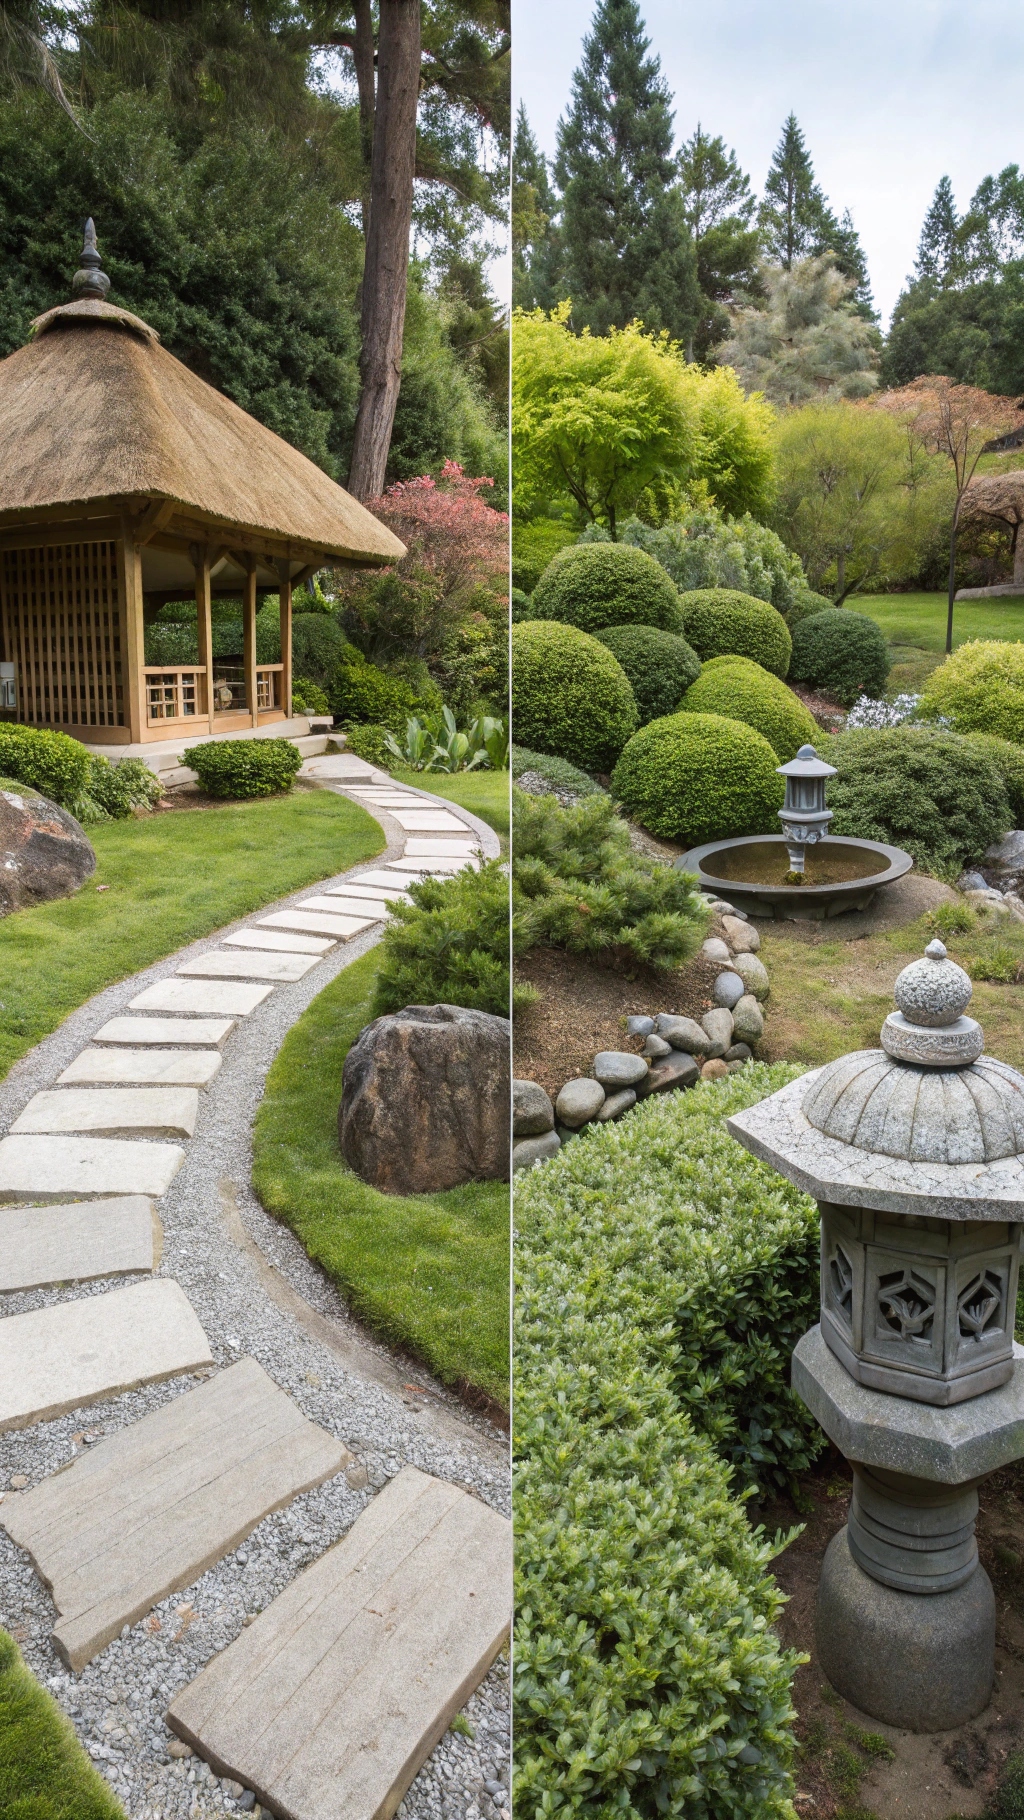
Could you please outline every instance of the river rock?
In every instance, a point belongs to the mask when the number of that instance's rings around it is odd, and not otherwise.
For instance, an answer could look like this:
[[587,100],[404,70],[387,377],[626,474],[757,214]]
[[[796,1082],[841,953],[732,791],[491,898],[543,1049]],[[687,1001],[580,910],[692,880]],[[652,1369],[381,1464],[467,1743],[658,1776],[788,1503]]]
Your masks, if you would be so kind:
[[727,970],[717,976],[712,991],[712,995],[717,1006],[730,1010],[743,995],[746,989],[743,977],[735,970]]
[[705,1038],[703,1053],[708,1060],[722,1057],[733,1041],[734,1021],[732,1012],[725,1008],[715,1008],[706,1013],[702,1021]]
[[651,1016],[635,1014],[627,1017],[626,1022],[627,1033],[634,1036],[640,1036],[647,1037],[655,1031],[655,1019]]
[[759,932],[750,922],[740,919],[734,914],[723,916],[723,925],[728,941],[735,953],[756,953],[760,946]]
[[555,1121],[552,1103],[547,1093],[538,1083],[523,1079],[512,1079],[513,1135],[517,1139],[541,1135],[553,1131]]
[[30,906],[73,894],[96,869],[96,855],[81,826],[70,814],[39,793],[19,783],[3,780],[0,784],[0,917]]
[[724,1078],[728,1075],[729,1069],[725,1061],[719,1058],[712,1058],[705,1062],[701,1068],[700,1075],[702,1080],[714,1080]]
[[642,1082],[637,1090],[637,1099],[644,1099],[654,1094],[692,1086],[699,1077],[699,1064],[691,1054],[674,1053],[669,1057],[654,1064],[649,1071],[646,1081]]
[[752,1058],[752,1051],[748,1044],[741,1042],[734,1042],[726,1051],[723,1059],[728,1063],[736,1062],[741,1064]]
[[740,977],[747,992],[760,999],[767,998],[769,991],[769,976],[763,964],[757,956],[752,953],[743,953],[735,955],[734,970]]
[[647,1074],[647,1065],[643,1057],[630,1052],[606,1051],[594,1056],[593,1073],[597,1081],[610,1092],[626,1088],[633,1088]]
[[746,1043],[756,1043],[764,1033],[764,1022],[761,1009],[755,997],[747,993],[738,1003],[733,1014],[734,1037]]
[[636,1091],[631,1087],[609,1094],[597,1115],[597,1122],[608,1122],[618,1118],[633,1107],[637,1101]]
[[475,1180],[508,1179],[510,1160],[510,1021],[479,1010],[441,1004],[409,1007],[377,1019],[365,1027],[346,1056],[338,1121],[340,1146],[346,1162],[364,1180],[386,1193],[411,1194],[441,1191]]
[[985,851],[984,860],[985,872],[1005,889],[1014,887],[1024,876],[1024,830],[1009,831],[1000,841],[993,844]]
[[714,937],[706,940],[702,945],[701,953],[709,960],[718,964],[727,966],[731,961],[731,951],[726,941]]
[[534,1163],[543,1161],[555,1155],[561,1147],[561,1142],[556,1133],[552,1130],[543,1135],[527,1138],[515,1143],[512,1150],[512,1173],[531,1167]]
[[567,1126],[575,1130],[597,1115],[605,1099],[605,1090],[597,1080],[589,1077],[576,1077],[565,1083],[555,1100],[555,1111],[558,1119]]
[[646,1037],[642,1053],[649,1058],[659,1058],[671,1053],[671,1044],[663,1037],[654,1032]]
[[671,1014],[658,1014],[658,1033],[669,1042],[672,1047],[690,1054],[703,1054],[707,1052],[709,1041],[706,1031],[692,1018]]
[[962,873],[957,881],[957,889],[964,893],[974,890],[984,890],[988,888],[986,880],[982,874],[975,870],[969,870]]

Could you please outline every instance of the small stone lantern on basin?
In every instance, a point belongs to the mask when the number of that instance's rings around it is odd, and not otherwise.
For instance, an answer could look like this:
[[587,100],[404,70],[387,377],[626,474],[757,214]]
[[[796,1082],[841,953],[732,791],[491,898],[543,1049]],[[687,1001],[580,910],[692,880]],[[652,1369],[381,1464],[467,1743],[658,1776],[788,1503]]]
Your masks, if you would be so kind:
[[814,747],[806,744],[788,764],[777,767],[778,774],[786,779],[784,805],[778,812],[787,846],[792,872],[803,873],[805,867],[805,848],[826,838],[834,814],[825,805],[825,781],[837,775],[837,770],[820,759]]
[[882,1048],[843,1056],[727,1121],[737,1140],[818,1201],[821,1217],[821,1320],[793,1352],[793,1387],[853,1468],[854,1485],[847,1527],[829,1544],[818,1593],[816,1624],[819,1663],[833,1685],[861,1710],[890,1724],[921,1732],[947,1730],[978,1715],[990,1699],[994,1674],[995,1609],[991,1585],[979,1562],[974,1533],[978,1485],[988,1473],[1024,1455],[1024,1352],[1013,1340],[1024,1195],[1024,1076],[983,1053],[982,1029],[966,1014],[971,983],[937,940],[896,980],[896,1007],[882,1026]]

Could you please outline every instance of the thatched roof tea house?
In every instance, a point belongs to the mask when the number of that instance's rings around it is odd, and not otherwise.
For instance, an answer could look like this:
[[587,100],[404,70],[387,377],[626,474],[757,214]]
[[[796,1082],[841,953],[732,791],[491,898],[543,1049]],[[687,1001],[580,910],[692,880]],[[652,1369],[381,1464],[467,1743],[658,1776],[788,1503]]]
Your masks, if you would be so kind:
[[[294,587],[326,564],[362,566],[393,563],[405,552],[399,540],[324,472],[164,350],[155,331],[137,317],[111,304],[90,220],[74,300],[37,318],[31,342],[0,362],[0,653],[13,680],[17,721],[61,729],[94,746],[118,747],[261,728],[291,716],[291,598]],[[146,665],[143,624],[164,604],[195,593],[199,663],[177,667]],[[243,649],[233,663],[212,656],[211,598],[217,595],[243,597]],[[280,596],[281,661],[257,664],[255,626],[258,592]]]

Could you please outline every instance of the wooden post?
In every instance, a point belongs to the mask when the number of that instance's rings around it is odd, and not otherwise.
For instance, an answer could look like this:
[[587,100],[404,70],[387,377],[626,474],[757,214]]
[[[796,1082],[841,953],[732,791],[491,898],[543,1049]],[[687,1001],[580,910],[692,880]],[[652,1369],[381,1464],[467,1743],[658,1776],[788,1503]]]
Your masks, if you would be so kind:
[[145,738],[148,725],[148,708],[145,673],[145,650],[141,550],[132,535],[130,527],[125,522],[122,534],[121,586],[124,633],[122,676],[125,719],[129,740],[132,744],[141,743]]
[[280,612],[280,634],[282,670],[280,674],[281,702],[286,718],[290,719],[292,712],[292,583],[290,575],[290,562],[281,559],[278,563]]
[[246,695],[250,714],[251,724],[254,728],[258,726],[256,632],[257,596],[256,589],[256,567],[254,559],[248,557],[246,563],[246,580],[243,600],[244,664]]
[[194,548],[193,560],[196,578],[195,585],[197,608],[197,620],[199,663],[205,669],[206,681],[206,703],[209,731],[213,733],[215,708],[214,697],[212,636],[212,613],[210,571],[210,548],[206,545]]

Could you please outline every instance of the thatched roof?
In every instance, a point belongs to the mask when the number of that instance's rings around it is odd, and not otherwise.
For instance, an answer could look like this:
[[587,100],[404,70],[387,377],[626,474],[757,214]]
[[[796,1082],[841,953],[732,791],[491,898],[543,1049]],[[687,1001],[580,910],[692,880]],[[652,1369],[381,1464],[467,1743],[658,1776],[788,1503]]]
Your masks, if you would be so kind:
[[972,479],[965,492],[962,511],[971,516],[987,516],[1003,520],[1011,526],[1024,522],[1024,470],[1011,470],[1005,473],[976,476]]
[[97,501],[171,501],[229,529],[290,540],[337,559],[373,564],[393,562],[404,554],[404,545],[376,518],[313,463],[162,349],[157,333],[138,318],[93,296],[49,311],[35,322],[35,337],[0,363],[0,530],[48,507],[86,507]]

